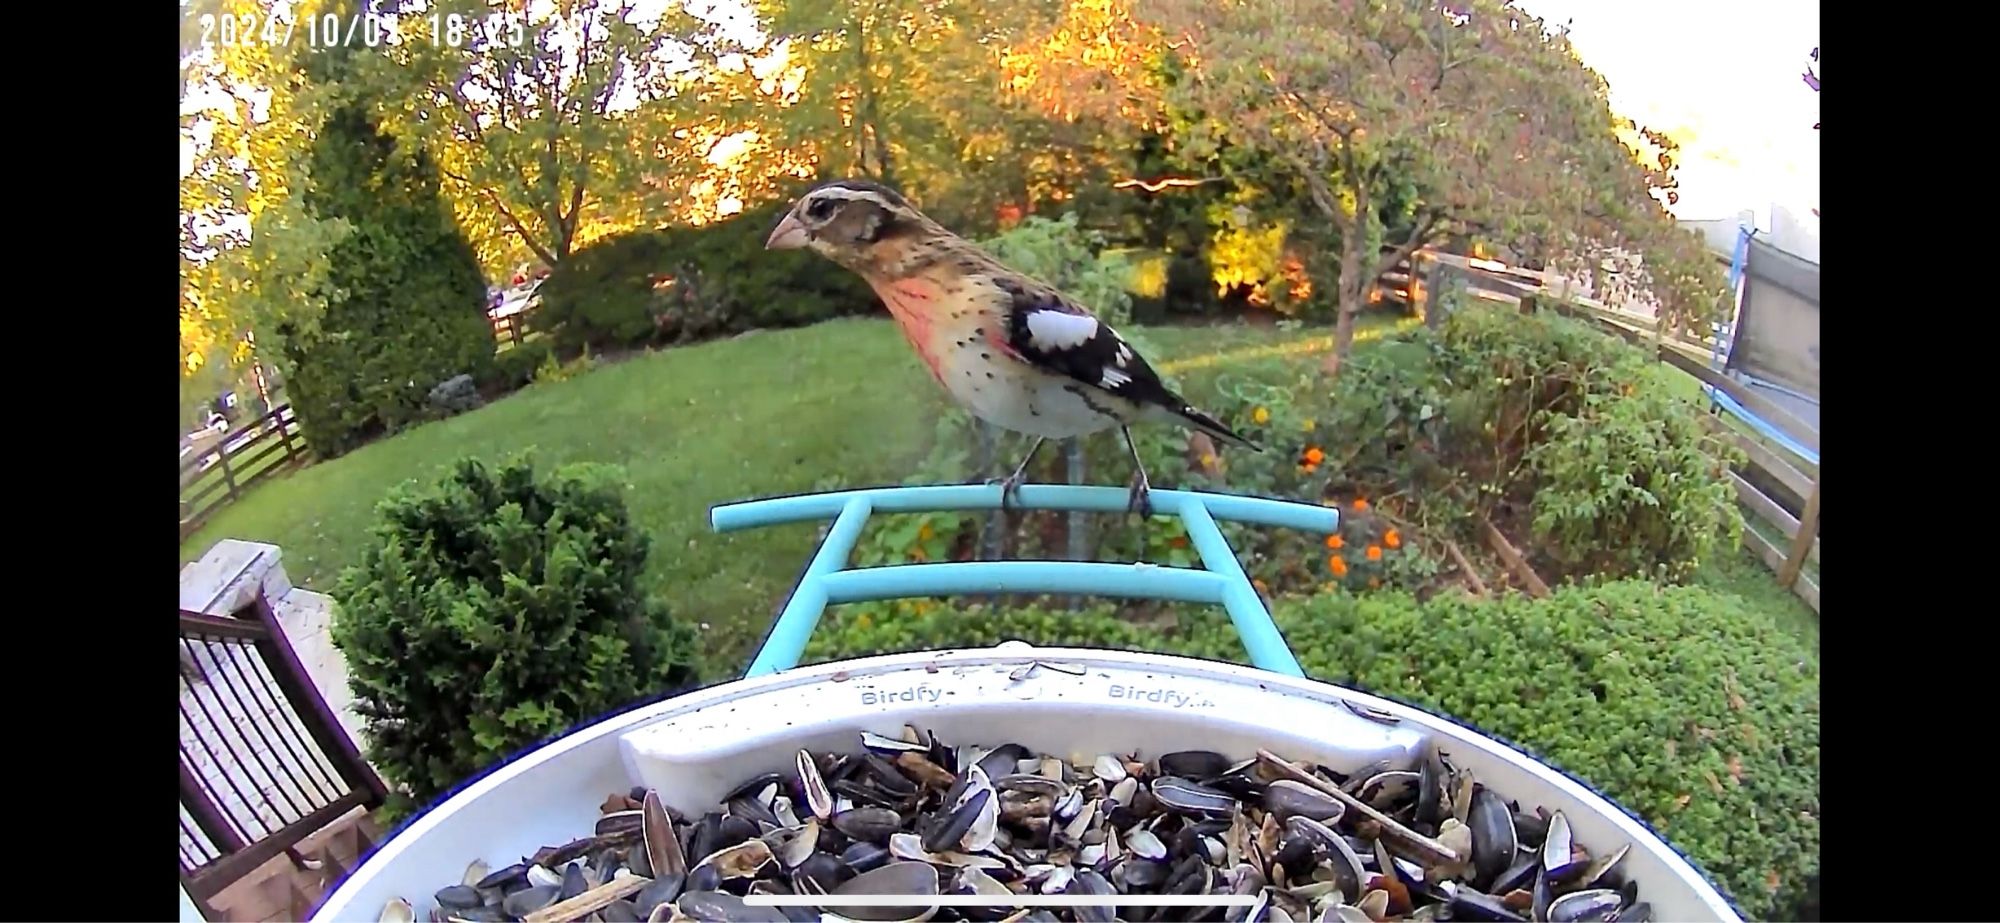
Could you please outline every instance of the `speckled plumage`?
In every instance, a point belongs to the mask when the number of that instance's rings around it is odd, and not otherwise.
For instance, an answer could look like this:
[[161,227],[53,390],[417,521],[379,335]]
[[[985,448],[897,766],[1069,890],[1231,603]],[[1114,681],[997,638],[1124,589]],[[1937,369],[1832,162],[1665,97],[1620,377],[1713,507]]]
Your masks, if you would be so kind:
[[[1128,425],[1143,422],[1167,422],[1195,429],[1223,441],[1262,451],[1217,419],[1193,407],[1165,385],[1151,367],[1118,333],[1057,289],[1005,267],[980,248],[929,220],[889,188],[864,181],[835,181],[808,192],[780,222],[767,245],[773,248],[807,247],[861,276],[877,293],[930,374],[956,402],[992,425],[1038,437],[1031,460],[1042,439],[1066,439],[1119,428],[1130,444]],[[1143,511],[1147,479],[1141,466],[1134,488],[1134,504]],[[1001,480],[1011,492],[1028,463],[1024,460],[1013,476]]]

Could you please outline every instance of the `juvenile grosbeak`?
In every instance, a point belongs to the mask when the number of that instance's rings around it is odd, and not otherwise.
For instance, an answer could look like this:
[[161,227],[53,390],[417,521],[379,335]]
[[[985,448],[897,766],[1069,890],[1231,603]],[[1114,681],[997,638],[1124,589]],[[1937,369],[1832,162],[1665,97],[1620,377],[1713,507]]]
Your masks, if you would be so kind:
[[1011,475],[1001,478],[1003,507],[1011,494],[1016,500],[1025,471],[1044,440],[1086,436],[1116,427],[1122,432],[1135,467],[1127,511],[1150,514],[1149,481],[1131,439],[1129,424],[1149,421],[1176,424],[1261,452],[1259,447],[1169,389],[1145,361],[1119,334],[1067,295],[1010,268],[916,210],[900,193],[866,180],[838,180],[817,186],[799,199],[768,236],[767,250],[806,248],[861,276],[882,300],[930,374],[956,402],[992,425],[1036,437],[1027,455]]

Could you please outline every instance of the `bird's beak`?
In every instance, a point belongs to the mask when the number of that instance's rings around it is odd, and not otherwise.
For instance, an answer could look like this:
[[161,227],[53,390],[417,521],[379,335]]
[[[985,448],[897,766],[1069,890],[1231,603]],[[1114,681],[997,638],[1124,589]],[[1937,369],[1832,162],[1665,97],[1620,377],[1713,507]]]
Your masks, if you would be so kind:
[[768,238],[766,244],[766,250],[783,250],[800,248],[807,244],[810,236],[808,231],[793,213],[787,213]]

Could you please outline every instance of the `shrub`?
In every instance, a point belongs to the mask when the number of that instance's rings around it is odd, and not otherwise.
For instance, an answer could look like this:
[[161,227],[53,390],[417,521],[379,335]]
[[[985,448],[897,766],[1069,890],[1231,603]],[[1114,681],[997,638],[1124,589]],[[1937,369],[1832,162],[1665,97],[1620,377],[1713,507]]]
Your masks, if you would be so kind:
[[667,272],[670,266],[666,239],[655,231],[612,236],[580,249],[558,264],[537,290],[541,305],[527,317],[530,329],[547,333],[557,353],[568,357],[588,348],[600,350],[634,346],[649,342],[656,332],[656,316],[665,309],[666,299],[655,289],[654,278]]
[[436,384],[460,374],[484,377],[496,347],[485,311],[485,285],[474,252],[440,198],[436,168],[425,151],[406,152],[374,126],[363,107],[338,108],[321,127],[310,156],[313,181],[303,194],[307,209],[317,219],[345,221],[350,230],[329,251],[323,314],[313,323],[290,322],[279,325],[288,394],[307,442],[322,459],[343,454],[376,433],[395,430],[426,418],[428,393]]
[[1684,580],[1721,547],[1735,548],[1744,526],[1725,469],[1739,452],[1702,428],[1697,407],[1676,394],[1667,378],[1673,374],[1647,353],[1582,322],[1546,313],[1529,316],[1487,308],[1455,313],[1442,327],[1454,393],[1444,412],[1460,454],[1455,465],[1490,486],[1488,495],[1524,499],[1537,549],[1555,572],[1571,574],[1655,575],[1668,580]]
[[[1810,900],[1818,864],[1819,711],[1817,654],[1738,597],[1695,587],[1660,588],[1643,581],[1617,581],[1598,586],[1564,588],[1542,601],[1516,595],[1488,601],[1447,594],[1420,605],[1406,592],[1279,599],[1273,615],[1308,675],[1410,703],[1500,738],[1583,780],[1649,822],[1731,894],[1751,919],[1797,919],[1801,903]],[[992,611],[917,600],[838,607],[830,612],[807,652],[816,662],[911,650],[987,646],[1015,638],[1038,644],[1163,651],[1241,663],[1244,654],[1226,617],[1209,610],[1166,626],[1139,626],[1098,609],[1064,615],[1033,609]]]
[[670,301],[662,322],[675,324],[677,312],[694,311],[725,316],[718,332],[797,326],[876,310],[877,300],[868,286],[852,273],[832,268],[822,257],[805,250],[769,251],[764,248],[767,236],[796,196],[790,195],[701,227],[674,227],[657,232],[670,261],[667,272],[697,275],[702,282],[699,302],[689,307]]
[[764,240],[791,200],[772,202],[708,225],[647,230],[607,238],[579,251],[556,268],[541,288],[542,304],[530,322],[534,329],[553,334],[558,352],[569,357],[588,347],[596,350],[656,342],[684,342],[760,328],[797,326],[874,310],[875,295],[852,273],[831,270],[822,258],[805,251],[767,251]]
[[422,805],[486,766],[585,721],[689,683],[694,675],[692,634],[638,590],[650,541],[630,520],[617,486],[623,479],[617,469],[578,465],[540,476],[526,460],[512,460],[494,469],[467,459],[434,485],[399,487],[380,504],[373,545],[340,578],[331,636],[346,656],[357,710],[366,722],[371,760],[403,797]]
[[1007,266],[1063,291],[1107,323],[1118,325],[1130,320],[1132,297],[1127,287],[1134,273],[1124,254],[1106,251],[1102,235],[1079,227],[1077,212],[1071,211],[1054,220],[1038,215],[1029,216],[1010,229],[980,243],[982,247]]
[[[1310,372],[1287,382],[1234,378],[1221,380],[1218,413],[1248,422],[1246,434],[1275,450],[1262,455],[1232,453],[1220,489],[1348,504],[1367,499],[1379,509],[1383,528],[1407,524],[1406,547],[1423,548],[1448,538],[1476,544],[1478,517],[1488,516],[1532,552],[1536,568],[1549,578],[1652,576],[1684,581],[1708,558],[1737,542],[1743,524],[1725,471],[1738,452],[1701,427],[1698,407],[1676,394],[1666,369],[1635,347],[1568,318],[1475,308],[1453,314],[1438,331],[1417,328],[1353,353],[1335,385]],[[1289,535],[1252,537],[1247,551],[1291,561],[1304,553]],[[1433,568],[1422,566],[1404,572],[1414,581]]]
[[536,339],[518,344],[508,350],[497,354],[490,373],[482,384],[505,391],[511,391],[525,386],[534,380],[537,369],[553,354],[549,339]]

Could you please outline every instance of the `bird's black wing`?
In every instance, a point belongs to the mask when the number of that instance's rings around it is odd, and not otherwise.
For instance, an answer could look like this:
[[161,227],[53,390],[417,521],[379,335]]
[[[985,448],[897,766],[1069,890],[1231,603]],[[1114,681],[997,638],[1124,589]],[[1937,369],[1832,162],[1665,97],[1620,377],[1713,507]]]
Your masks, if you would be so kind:
[[1195,408],[1166,385],[1142,356],[1111,327],[1057,291],[1010,276],[996,276],[990,281],[1004,299],[1005,341],[1009,350],[1022,360],[1041,369],[1070,378],[1080,385],[1141,404],[1159,407],[1216,437],[1255,449],[1255,445],[1210,415]]
[[1117,332],[1058,291],[1000,276],[992,283],[1005,296],[1006,342],[1009,348],[1026,362],[1095,389],[1142,404],[1154,404],[1178,411],[1184,404],[1180,397],[1167,388],[1153,369]]

